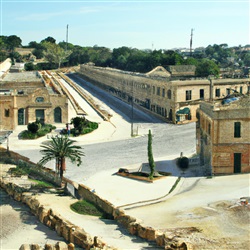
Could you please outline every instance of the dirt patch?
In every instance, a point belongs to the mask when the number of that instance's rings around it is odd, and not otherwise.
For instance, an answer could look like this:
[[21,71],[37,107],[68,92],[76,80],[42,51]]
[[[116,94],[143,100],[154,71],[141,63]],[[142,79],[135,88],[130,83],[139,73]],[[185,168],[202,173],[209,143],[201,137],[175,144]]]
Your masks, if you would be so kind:
[[[177,216],[179,220],[183,220],[182,224],[187,226],[187,228],[177,228],[170,230],[168,229],[163,231],[166,233],[182,240],[189,242],[194,246],[194,250],[220,249],[225,250],[237,249],[241,250],[245,249],[249,249],[250,245],[249,234],[250,208],[249,204],[245,205],[240,203],[240,201],[222,201],[220,202],[213,203],[206,207],[199,207],[178,216]],[[195,225],[196,230],[192,230],[192,225]]]
[[116,174],[120,176],[122,176],[128,178],[134,179],[139,181],[143,181],[153,183],[155,181],[159,180],[163,178],[165,178],[168,176],[157,176],[152,179],[151,179],[147,176],[143,176],[142,173],[138,172],[139,173],[126,173],[122,172],[122,173],[117,172]]

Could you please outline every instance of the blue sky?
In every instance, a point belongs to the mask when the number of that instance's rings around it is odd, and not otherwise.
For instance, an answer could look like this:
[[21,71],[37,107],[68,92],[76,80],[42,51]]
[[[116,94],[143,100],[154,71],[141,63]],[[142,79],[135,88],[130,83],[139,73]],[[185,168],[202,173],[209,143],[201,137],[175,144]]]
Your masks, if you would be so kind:
[[178,47],[189,47],[191,29],[194,28],[193,37],[193,47],[205,47],[209,45],[227,43],[230,47],[234,46],[250,44],[250,38],[249,31],[250,27],[249,15],[250,17],[249,0],[222,1],[218,0],[188,0],[158,0],[145,1],[140,0],[134,1],[118,1],[96,0],[88,1],[80,0],[76,1],[38,0],[1,0],[1,22],[0,33],[5,36],[16,35],[22,39],[22,44],[26,45],[31,41],[35,41],[39,42],[50,35],[55,38],[57,42],[66,41],[66,28],[69,24],[68,35],[68,41],[76,45],[85,46],[92,46],[96,45],[111,48],[117,48],[123,46],[141,49],[170,49]]

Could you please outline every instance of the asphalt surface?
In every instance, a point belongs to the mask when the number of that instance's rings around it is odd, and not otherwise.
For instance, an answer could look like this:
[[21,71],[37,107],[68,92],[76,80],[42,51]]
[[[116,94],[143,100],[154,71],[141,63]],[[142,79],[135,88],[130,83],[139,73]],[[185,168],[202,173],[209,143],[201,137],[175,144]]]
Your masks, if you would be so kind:
[[[110,138],[101,142],[96,141],[95,143],[87,142],[84,136],[77,140],[77,144],[82,146],[85,153],[83,159],[83,163],[79,168],[70,162],[67,162],[67,170],[64,176],[79,183],[84,183],[84,181],[100,171],[111,169],[117,170],[122,167],[129,165],[147,162],[147,148],[148,140],[147,135],[149,128],[152,132],[153,136],[153,142],[152,144],[154,159],[168,157],[172,155],[178,157],[182,151],[187,157],[195,152],[195,123],[180,125],[167,124],[154,116],[143,112],[134,108],[134,120],[135,118],[134,128],[138,129],[139,136],[134,137],[126,136],[110,141]],[[131,106],[112,96],[108,93],[75,76],[69,75],[78,85],[78,83],[95,98],[107,109],[111,109],[114,115],[114,120],[117,117],[127,125],[120,132],[130,134],[130,122],[129,115],[131,115]],[[40,148],[31,146],[29,147],[24,147],[18,142],[13,142],[10,136],[10,148],[19,153],[30,158],[33,162],[37,162],[41,159]],[[86,102],[77,96],[79,104],[86,108]],[[54,162],[49,162],[46,167],[54,168]],[[115,127],[115,133],[119,132],[119,127]],[[58,126],[64,127],[63,123]],[[104,131],[103,134],[108,133],[108,131]],[[78,94],[74,93],[75,97]]]

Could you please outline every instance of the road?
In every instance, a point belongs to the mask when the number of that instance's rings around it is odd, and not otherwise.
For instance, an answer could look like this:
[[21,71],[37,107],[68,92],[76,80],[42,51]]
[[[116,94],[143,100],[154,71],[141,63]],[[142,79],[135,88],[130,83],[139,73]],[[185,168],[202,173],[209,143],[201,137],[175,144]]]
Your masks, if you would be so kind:
[[[170,155],[177,156],[182,152],[186,155],[190,155],[195,152],[195,123],[183,125],[176,125],[164,123],[159,119],[134,108],[134,128],[138,127],[139,133],[139,137],[130,137],[130,128],[131,106],[115,97],[72,74],[67,75],[83,88],[99,102],[104,108],[112,110],[113,116],[110,122],[120,120],[115,130],[118,134],[121,121],[124,126],[120,131],[124,136],[109,142],[110,138],[106,141],[91,143],[86,143],[84,137],[76,143],[84,148],[85,156],[83,159],[83,163],[80,167],[76,167],[73,163],[67,162],[67,170],[64,176],[79,183],[84,183],[84,181],[99,171],[111,169],[117,170],[121,167],[125,167],[129,165],[147,162],[147,145],[148,141],[147,136],[148,130],[151,129],[153,136],[153,154],[155,159],[160,158],[169,157]],[[14,151],[28,157],[35,162],[39,161],[41,157],[38,147],[32,147],[26,148],[14,145]],[[80,105],[84,105],[83,110],[86,106],[86,102],[81,100],[78,95],[77,99]],[[54,168],[54,163],[52,162],[46,166]],[[72,94],[77,95],[72,89]]]

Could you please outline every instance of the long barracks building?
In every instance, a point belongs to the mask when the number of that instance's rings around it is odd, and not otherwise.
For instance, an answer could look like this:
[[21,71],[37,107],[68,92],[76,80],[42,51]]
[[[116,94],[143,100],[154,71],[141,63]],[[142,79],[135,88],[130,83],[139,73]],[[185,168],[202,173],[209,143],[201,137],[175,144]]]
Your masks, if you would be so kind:
[[[249,93],[250,89],[249,84],[249,78],[235,79],[189,79],[193,76],[189,72],[186,65],[183,68],[184,75],[189,76],[178,80],[173,80],[174,70],[174,65],[171,72],[160,66],[145,74],[141,73],[130,72],[109,68],[96,67],[89,64],[85,64],[80,66],[79,74],[84,78],[129,103],[133,100],[135,104],[153,113],[167,121],[175,123],[184,123],[192,121],[196,121],[196,111],[202,101],[210,101],[220,99],[230,94],[234,91],[244,94]],[[179,77],[175,75],[175,79]]]

